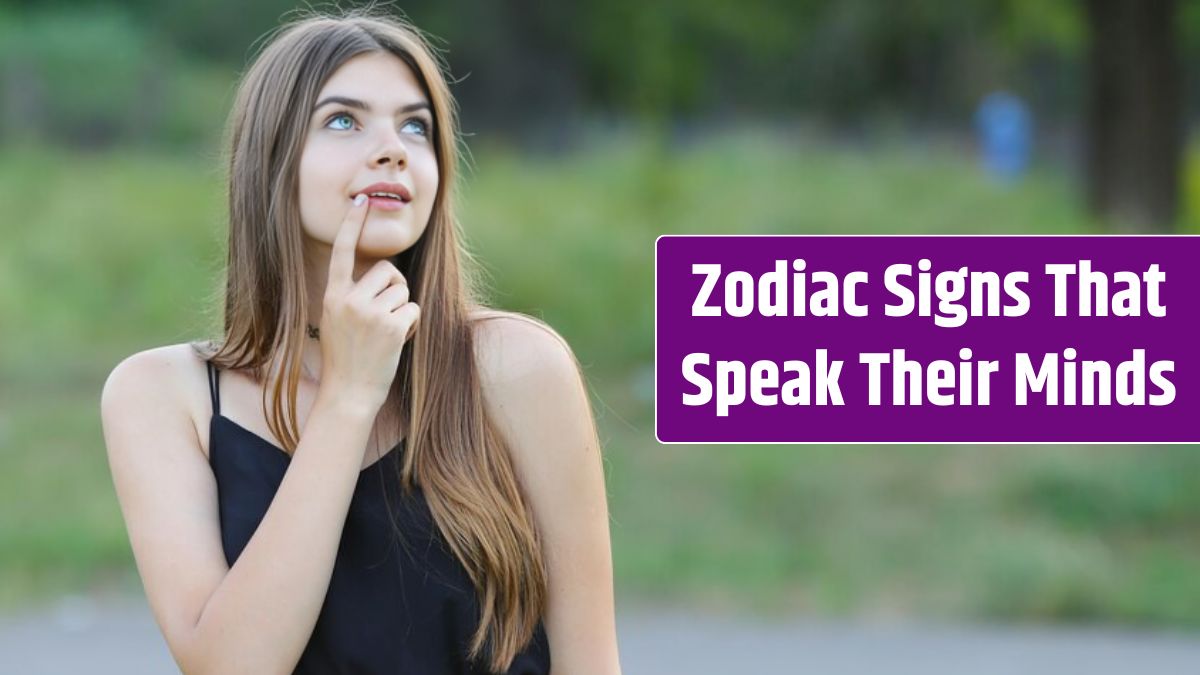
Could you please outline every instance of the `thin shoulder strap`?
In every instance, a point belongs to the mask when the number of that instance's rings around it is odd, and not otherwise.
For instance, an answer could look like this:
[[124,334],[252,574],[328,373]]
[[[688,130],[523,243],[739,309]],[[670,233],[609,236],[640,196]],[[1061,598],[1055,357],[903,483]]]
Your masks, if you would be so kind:
[[210,390],[213,412],[214,416],[220,414],[219,387],[219,371],[211,361],[206,361],[208,371]]

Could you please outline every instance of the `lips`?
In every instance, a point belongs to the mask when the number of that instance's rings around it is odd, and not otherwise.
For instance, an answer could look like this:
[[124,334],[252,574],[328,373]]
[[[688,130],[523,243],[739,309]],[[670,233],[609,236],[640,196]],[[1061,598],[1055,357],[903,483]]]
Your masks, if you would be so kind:
[[396,202],[409,203],[412,199],[412,195],[408,188],[399,183],[385,183],[382,182],[369,185],[355,192],[351,197],[352,199],[359,194],[365,194],[373,200],[388,200],[391,202]]

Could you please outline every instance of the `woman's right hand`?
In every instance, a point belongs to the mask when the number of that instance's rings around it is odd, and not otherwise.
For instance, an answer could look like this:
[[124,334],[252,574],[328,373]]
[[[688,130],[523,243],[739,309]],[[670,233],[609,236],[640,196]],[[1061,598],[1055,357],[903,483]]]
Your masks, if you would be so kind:
[[366,195],[359,195],[350,208],[333,242],[328,277],[319,329],[322,360],[322,388],[327,384],[337,389],[337,395],[360,397],[377,410],[385,401],[397,369],[402,348],[414,331],[420,316],[420,306],[410,301],[407,280],[389,260],[380,260],[356,282],[353,277],[357,246],[369,207]]

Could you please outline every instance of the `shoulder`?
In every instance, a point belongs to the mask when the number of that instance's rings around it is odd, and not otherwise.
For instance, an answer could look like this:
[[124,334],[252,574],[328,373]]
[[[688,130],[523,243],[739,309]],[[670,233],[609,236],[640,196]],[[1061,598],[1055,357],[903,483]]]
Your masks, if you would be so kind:
[[198,428],[196,422],[201,406],[208,406],[208,385],[204,361],[189,342],[152,348],[137,352],[121,360],[106,378],[101,394],[101,414],[106,427],[119,420],[133,416],[144,418],[148,415],[162,416],[189,421],[193,429]]
[[473,316],[472,324],[474,331],[475,351],[485,395],[503,394],[505,389],[530,384],[553,385],[576,384],[580,379],[580,366],[567,341],[553,328],[542,320],[519,313],[495,310],[479,310]]
[[485,409],[505,439],[526,489],[533,493],[535,505],[552,508],[556,500],[549,496],[565,484],[573,484],[591,461],[589,457],[598,451],[596,429],[582,368],[565,339],[545,322],[517,313],[495,312],[476,324],[476,350]]
[[119,362],[108,375],[102,391],[102,401],[118,403],[127,399],[144,397],[169,398],[176,402],[190,398],[186,394],[194,390],[197,379],[206,384],[202,392],[208,392],[204,361],[188,342],[152,348],[132,354]]

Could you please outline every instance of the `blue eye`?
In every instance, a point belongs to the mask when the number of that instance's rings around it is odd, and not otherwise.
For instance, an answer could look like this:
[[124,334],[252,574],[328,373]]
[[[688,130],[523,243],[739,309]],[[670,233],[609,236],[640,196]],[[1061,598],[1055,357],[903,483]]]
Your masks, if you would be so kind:
[[415,125],[418,130],[417,133],[422,136],[428,136],[428,130],[426,122],[419,118],[413,118],[406,121],[401,129],[407,129],[411,126]]
[[332,127],[339,130],[345,130],[353,128],[353,118],[349,115],[345,113],[339,113],[330,118],[326,125],[328,127],[336,121],[342,119],[351,121],[349,127]]
[[[327,120],[325,127],[337,130],[350,130],[354,128],[355,119],[350,114],[342,112],[334,115]],[[401,130],[416,134],[423,137],[428,136],[429,131],[427,122],[420,118],[411,118],[403,123]],[[346,124],[340,124],[338,120],[344,120]]]

